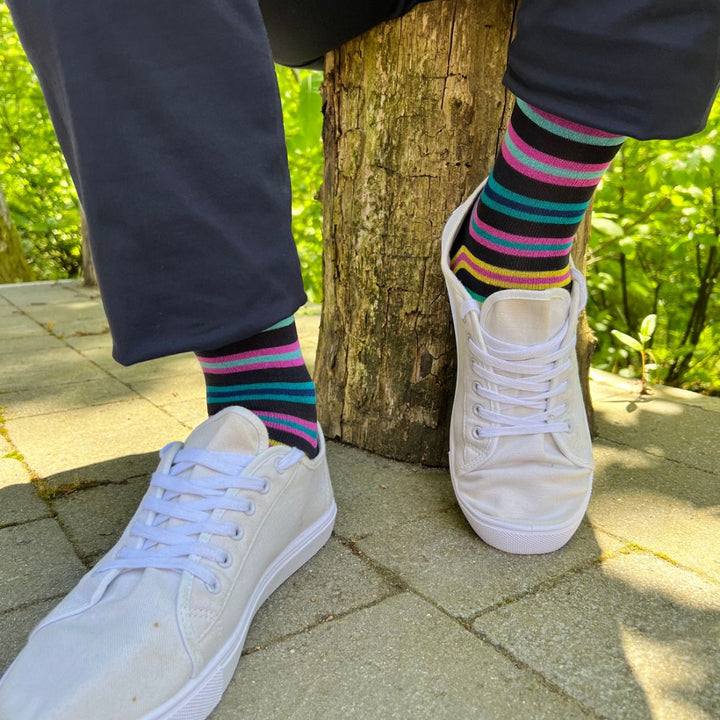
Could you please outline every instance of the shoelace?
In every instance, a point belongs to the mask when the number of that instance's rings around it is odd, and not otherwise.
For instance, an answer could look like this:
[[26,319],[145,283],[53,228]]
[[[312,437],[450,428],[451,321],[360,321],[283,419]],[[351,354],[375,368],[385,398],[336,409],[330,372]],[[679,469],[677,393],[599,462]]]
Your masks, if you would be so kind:
[[[568,319],[557,334],[545,343],[531,346],[523,346],[505,342],[483,332],[486,351],[469,338],[473,373],[479,379],[473,383],[474,392],[483,403],[474,405],[474,412],[488,424],[475,427],[474,435],[479,438],[526,435],[569,431],[569,425],[566,419],[568,407],[567,402],[548,409],[548,401],[567,392],[569,385],[567,377],[572,367],[571,354],[574,350],[574,342],[561,343],[568,330]],[[464,303],[463,314],[481,310],[475,300]],[[511,413],[512,408],[521,408],[538,411],[520,416]],[[493,401],[498,408],[495,412],[487,406]],[[551,383],[557,379],[563,379],[552,390]],[[491,389],[488,384],[492,385],[497,389]]]
[[[216,563],[221,567],[228,567],[232,561],[232,556],[222,548],[209,542],[199,542],[200,535],[207,534],[241,539],[244,530],[236,523],[212,519],[213,511],[220,509],[238,511],[250,516],[256,511],[254,502],[243,495],[229,495],[230,490],[265,494],[269,489],[269,481],[243,473],[255,456],[181,448],[175,453],[169,473],[156,471],[151,478],[151,491],[143,498],[142,509],[148,512],[147,522],[132,523],[130,543],[121,549],[114,559],[97,566],[96,571],[122,570],[156,568],[189,572],[203,582],[212,593],[220,589],[218,578],[200,559],[205,559]],[[291,466],[303,456],[302,451],[293,448],[275,464],[280,472]],[[212,470],[215,474],[193,479],[179,475],[197,466]],[[161,457],[178,446],[174,443],[165,447],[160,453]]]

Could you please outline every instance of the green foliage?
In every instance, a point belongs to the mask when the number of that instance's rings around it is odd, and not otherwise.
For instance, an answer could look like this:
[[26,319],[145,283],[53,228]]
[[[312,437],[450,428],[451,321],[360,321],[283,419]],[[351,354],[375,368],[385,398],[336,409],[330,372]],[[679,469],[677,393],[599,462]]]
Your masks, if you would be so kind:
[[0,96],[4,100],[0,105],[0,182],[4,190],[13,221],[19,233],[25,253],[38,279],[51,279],[77,276],[80,269],[80,223],[77,199],[48,115],[39,85],[21,47],[10,18],[7,4],[0,3]]
[[[658,368],[657,363],[647,363],[647,357],[653,357],[648,346],[656,329],[657,317],[654,313],[645,317],[642,322],[637,338],[636,338],[614,329],[610,333],[623,344],[640,354],[641,362],[641,370],[640,374],[641,386],[640,395],[647,394],[652,371]],[[621,370],[619,374],[633,376],[633,371],[625,368]]]
[[637,377],[632,355],[611,332],[611,327],[637,336],[643,317],[657,315],[657,328],[652,338],[652,348],[658,364],[657,376],[664,382],[714,394],[720,393],[720,335],[717,281],[720,276],[720,154],[717,149],[720,138],[720,101],[716,101],[707,128],[700,134],[679,140],[640,142],[629,140],[619,153],[596,196],[587,276],[589,289],[588,318],[600,341],[593,364],[616,372],[626,367]]
[[305,289],[310,300],[316,302],[322,302],[322,206],[317,198],[322,182],[323,166],[321,97],[318,89],[323,78],[321,72],[305,70],[299,71],[277,66],[277,73],[282,103],[293,197],[293,231],[302,267]]

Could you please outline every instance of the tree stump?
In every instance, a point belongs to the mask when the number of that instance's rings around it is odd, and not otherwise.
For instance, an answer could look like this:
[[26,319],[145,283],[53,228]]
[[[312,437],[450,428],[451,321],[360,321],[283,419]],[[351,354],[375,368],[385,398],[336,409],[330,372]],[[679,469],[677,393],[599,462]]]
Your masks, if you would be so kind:
[[9,209],[2,188],[0,188],[0,283],[28,282],[34,279],[34,274],[24,255],[20,238],[16,229],[13,224]]
[[514,102],[502,83],[518,0],[442,0],[420,5],[403,18],[382,25],[325,56],[324,101],[324,299],[315,374],[319,400],[319,415],[325,435],[388,457],[431,465],[447,465],[448,430],[455,380],[455,352],[449,305],[439,263],[441,231],[450,214],[490,172]]

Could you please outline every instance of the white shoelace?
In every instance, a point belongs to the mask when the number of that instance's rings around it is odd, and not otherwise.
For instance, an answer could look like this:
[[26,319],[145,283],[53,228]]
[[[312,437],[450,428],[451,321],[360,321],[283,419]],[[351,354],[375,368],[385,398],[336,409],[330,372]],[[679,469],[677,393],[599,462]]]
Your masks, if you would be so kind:
[[[244,530],[236,523],[212,519],[213,511],[220,509],[241,512],[249,516],[255,512],[255,502],[243,495],[230,495],[229,490],[265,494],[269,489],[269,481],[246,474],[243,472],[256,456],[183,448],[176,452],[169,473],[155,472],[151,478],[150,491],[143,499],[142,508],[149,514],[146,522],[134,522],[131,527],[130,543],[121,549],[114,559],[97,566],[96,571],[123,570],[153,568],[187,571],[203,582],[211,592],[217,592],[220,586],[216,575],[199,559],[205,559],[216,563],[221,567],[228,567],[232,561],[232,556],[222,548],[209,542],[202,542],[198,539],[204,534],[241,539]],[[291,466],[303,456],[302,451],[293,448],[275,464],[280,472]],[[215,474],[192,479],[178,475],[197,466],[212,470]],[[161,457],[176,445],[171,443],[160,452]]]
[[[567,419],[568,404],[564,401],[549,409],[548,400],[566,394],[569,388],[568,375],[572,367],[571,353],[575,351],[573,338],[563,346],[562,342],[568,330],[569,318],[554,336],[545,343],[529,346],[518,345],[502,341],[484,332],[483,337],[487,350],[480,348],[472,339],[468,339],[472,356],[472,367],[476,380],[473,385],[474,392],[483,403],[474,405],[474,411],[486,424],[475,427],[474,436],[482,438],[565,432],[569,430]],[[479,311],[479,305],[474,300],[464,303],[463,312]],[[520,415],[511,414],[514,408],[523,408],[537,412]],[[488,405],[496,402],[497,410],[493,412]],[[550,385],[556,380],[561,380],[552,390]]]

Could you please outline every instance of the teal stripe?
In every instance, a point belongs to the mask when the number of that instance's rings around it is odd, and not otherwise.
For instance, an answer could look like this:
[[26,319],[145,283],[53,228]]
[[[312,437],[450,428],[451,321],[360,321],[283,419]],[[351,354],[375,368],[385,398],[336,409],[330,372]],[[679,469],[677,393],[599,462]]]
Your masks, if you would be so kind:
[[557,177],[563,177],[571,179],[601,179],[606,170],[596,171],[577,171],[568,169],[558,168],[549,164],[533,159],[516,147],[509,135],[506,135],[504,141],[514,157],[515,157],[526,166]]
[[569,225],[578,224],[584,216],[584,212],[577,216],[569,217],[561,217],[535,214],[530,212],[523,212],[497,202],[484,195],[482,199],[482,204],[503,214],[518,219],[525,220],[541,224],[554,224]]
[[220,386],[207,386],[207,393],[220,392],[225,392],[244,391],[249,388],[255,391],[276,389],[281,390],[290,390],[294,389],[301,390],[313,390],[316,388],[311,380],[307,382],[299,382],[295,383],[291,382],[261,383]]
[[479,294],[467,287],[465,287],[465,289],[471,297],[479,303],[483,303],[486,299],[486,297]]
[[602,146],[613,146],[622,144],[628,137],[622,136],[608,138],[586,135],[558,125],[534,112],[526,102],[518,98],[516,102],[522,110],[531,120],[544,129],[556,135],[581,143]]
[[277,323],[271,326],[262,332],[267,332],[289,326],[294,322],[294,316],[290,316],[290,317],[280,321]]
[[547,250],[565,250],[571,248],[573,241],[572,237],[566,244],[550,244],[544,245],[530,244],[512,241],[494,236],[483,229],[477,226],[474,217],[472,221],[473,230],[483,238],[493,243],[509,248],[524,250],[538,249]]
[[206,362],[200,362],[201,366],[211,369],[214,368],[231,368],[259,364],[272,361],[277,361],[301,358],[302,356],[300,351],[293,351],[288,353],[261,355],[241,360],[236,360],[212,363]]
[[513,201],[535,206],[542,209],[575,211],[584,214],[590,202],[578,203],[563,203],[538,200],[510,191],[499,183],[492,173],[488,180],[488,186],[498,194]]
[[208,403],[221,403],[232,404],[232,400],[239,400],[246,401],[253,400],[278,401],[299,404],[315,405],[316,401],[315,395],[309,396],[301,396],[281,395],[254,393],[248,394],[241,394],[214,398],[208,395],[207,400]]
[[259,418],[285,426],[294,428],[313,438],[317,438],[317,430],[311,430],[304,426],[290,421],[265,415],[262,413],[256,413]]

